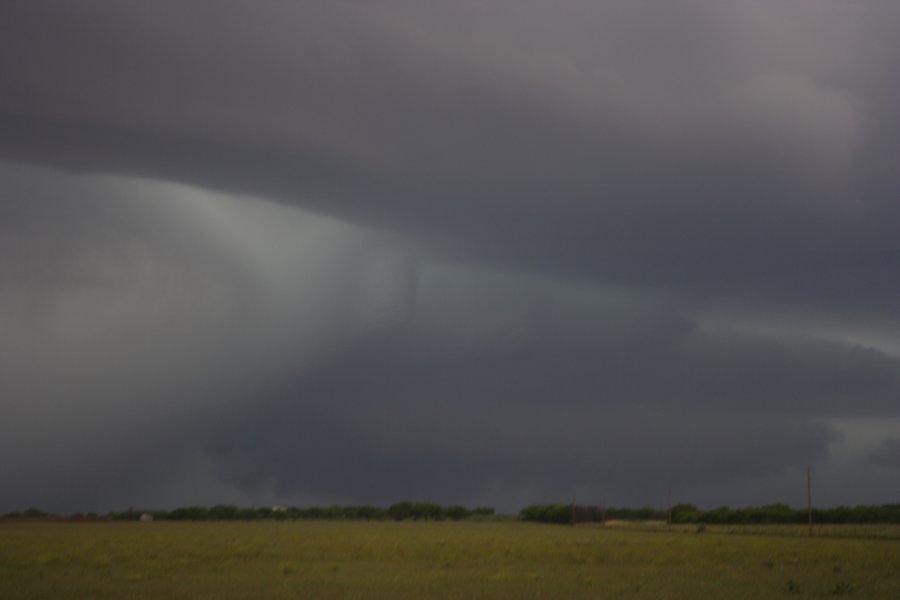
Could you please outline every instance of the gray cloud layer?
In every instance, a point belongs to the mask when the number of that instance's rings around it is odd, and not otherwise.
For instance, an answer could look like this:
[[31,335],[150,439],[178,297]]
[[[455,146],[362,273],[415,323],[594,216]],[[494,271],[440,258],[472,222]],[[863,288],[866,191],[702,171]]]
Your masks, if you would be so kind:
[[603,495],[643,504],[671,482],[700,502],[790,500],[792,470],[812,464],[831,473],[833,502],[887,501],[900,490],[847,475],[853,459],[875,474],[891,467],[891,444],[880,430],[865,452],[839,457],[842,419],[896,419],[900,369],[898,144],[897,6],[887,2],[683,1],[663,4],[568,2],[379,2],[5,3],[0,12],[0,234],[0,391],[6,400],[3,444],[5,458],[3,508],[68,495],[72,506],[198,499],[388,501],[406,496],[493,502],[506,507],[533,500]]

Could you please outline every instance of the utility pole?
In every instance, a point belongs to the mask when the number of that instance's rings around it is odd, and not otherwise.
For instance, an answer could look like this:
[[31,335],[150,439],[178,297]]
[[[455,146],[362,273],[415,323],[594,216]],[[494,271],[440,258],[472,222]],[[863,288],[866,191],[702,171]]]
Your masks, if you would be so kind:
[[811,484],[811,469],[807,466],[806,473],[807,494],[808,514],[808,536],[812,537],[813,518],[812,507]]

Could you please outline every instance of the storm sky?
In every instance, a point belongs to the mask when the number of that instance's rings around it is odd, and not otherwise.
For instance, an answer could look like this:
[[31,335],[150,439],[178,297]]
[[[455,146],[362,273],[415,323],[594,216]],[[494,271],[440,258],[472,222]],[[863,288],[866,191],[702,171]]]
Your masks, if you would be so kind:
[[0,512],[35,506],[62,512],[206,504],[385,504],[406,499],[492,505],[505,512],[545,500],[661,507],[671,485],[674,500],[705,506],[805,502],[805,468],[812,467],[816,504],[900,502],[900,36],[900,3],[889,0],[470,1],[352,0],[147,2],[46,0],[0,3]]

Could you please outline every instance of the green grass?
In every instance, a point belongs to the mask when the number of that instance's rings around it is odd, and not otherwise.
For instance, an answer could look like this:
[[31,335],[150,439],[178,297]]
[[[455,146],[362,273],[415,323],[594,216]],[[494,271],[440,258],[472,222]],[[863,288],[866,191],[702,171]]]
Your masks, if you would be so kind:
[[[808,524],[679,524],[669,526],[663,521],[610,521],[606,527],[613,529],[641,531],[664,531],[688,533],[700,532],[714,534],[807,537],[809,533]],[[813,536],[817,538],[865,538],[895,540],[900,541],[900,524],[814,524]]]
[[30,598],[152,599],[203,598],[489,598],[824,598],[843,597],[900,599],[900,541],[891,539],[801,537],[793,535],[729,535],[711,530],[701,534],[655,528],[572,527],[504,522],[305,522],[193,523],[108,523],[104,524],[0,523],[0,598],[7,600]]

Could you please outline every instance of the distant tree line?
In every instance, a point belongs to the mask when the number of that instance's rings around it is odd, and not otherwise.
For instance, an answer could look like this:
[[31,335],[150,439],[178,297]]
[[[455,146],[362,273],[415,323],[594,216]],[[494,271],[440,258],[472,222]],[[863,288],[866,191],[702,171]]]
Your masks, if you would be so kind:
[[28,519],[52,517],[54,515],[37,508],[31,507],[23,511],[11,512],[3,515],[4,518],[24,518]]
[[[735,524],[779,524],[806,523],[808,519],[808,509],[794,509],[782,502],[758,507],[734,508],[723,506],[705,512],[692,504],[679,504],[672,507],[672,523]],[[852,507],[845,506],[823,509],[813,509],[813,522],[820,524],[873,524],[900,523],[900,504],[884,504],[882,505],[860,505]]]
[[[147,511],[134,509],[108,513],[105,518],[111,520],[137,520],[149,513],[154,519],[178,521],[229,521],[276,520],[375,520],[380,521],[485,519],[496,515],[492,507],[480,506],[470,509],[461,505],[442,506],[434,503],[405,501],[386,507],[367,505],[314,507],[277,507],[245,508],[221,504],[210,507],[198,506],[181,507],[176,509]],[[799,524],[808,522],[807,509],[795,509],[783,503],[755,507],[735,508],[724,506],[709,510],[703,510],[692,504],[681,503],[672,507],[672,522],[676,524]],[[563,524],[617,520],[666,520],[668,515],[666,511],[650,507],[636,508],[620,508],[557,503],[529,505],[520,511],[518,517],[522,521]],[[813,509],[813,521],[818,524],[900,524],[900,504],[841,506],[834,508]],[[57,519],[61,517],[33,507],[23,511],[6,513],[3,517],[9,519]],[[90,513],[69,516],[94,519],[103,517]]]
[[217,505],[212,507],[194,506],[182,507],[171,510],[142,511],[133,509],[127,511],[109,513],[108,518],[115,520],[139,520],[143,514],[150,514],[156,520],[191,521],[247,521],[267,519],[272,520],[389,520],[401,521],[406,520],[456,520],[491,517],[496,513],[492,507],[481,506],[471,509],[461,505],[442,506],[434,503],[404,501],[392,505],[387,508],[369,505],[349,506],[306,507],[278,507],[242,508],[231,505]]
[[643,520],[666,519],[666,513],[650,507],[634,508],[622,508],[580,505],[556,503],[557,504],[536,504],[525,507],[519,513],[519,520],[548,523],[565,524],[588,522],[603,522],[607,520]]
[[[808,509],[794,509],[782,502],[758,507],[734,508],[725,506],[705,511],[692,504],[679,504],[672,507],[672,522],[676,524],[799,524],[808,522]],[[566,524],[589,522],[603,522],[609,520],[667,520],[667,511],[648,507],[636,509],[578,505],[557,503],[527,506],[520,511],[519,520],[547,523]],[[813,509],[813,522],[820,524],[871,524],[900,523],[900,503],[879,505],[861,505],[853,507],[842,506],[824,509]]]

